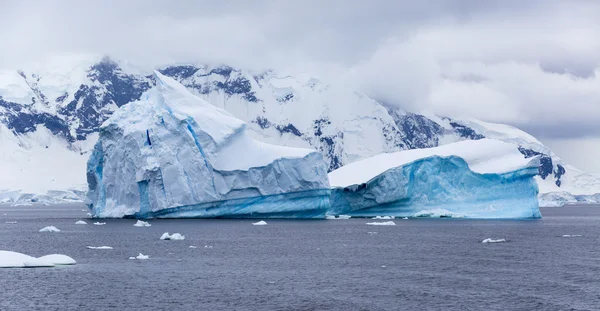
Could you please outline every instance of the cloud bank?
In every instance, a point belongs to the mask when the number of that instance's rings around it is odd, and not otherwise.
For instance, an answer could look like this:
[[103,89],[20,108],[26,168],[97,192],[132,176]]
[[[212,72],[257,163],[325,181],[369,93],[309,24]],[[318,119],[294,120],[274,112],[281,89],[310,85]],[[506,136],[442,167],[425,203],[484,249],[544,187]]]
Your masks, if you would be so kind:
[[56,54],[85,53],[103,53],[144,66],[178,62],[198,62],[225,63],[256,70],[268,68],[293,72],[305,71],[329,81],[336,80],[357,88],[380,100],[414,111],[429,111],[441,114],[479,118],[488,121],[513,124],[544,140],[586,139],[600,136],[600,2],[581,0],[484,1],[468,0],[400,1],[314,1],[179,1],[175,2],[130,0],[124,1],[3,1],[0,17],[0,36],[4,44],[0,54],[0,67],[14,68],[33,60],[42,60]]

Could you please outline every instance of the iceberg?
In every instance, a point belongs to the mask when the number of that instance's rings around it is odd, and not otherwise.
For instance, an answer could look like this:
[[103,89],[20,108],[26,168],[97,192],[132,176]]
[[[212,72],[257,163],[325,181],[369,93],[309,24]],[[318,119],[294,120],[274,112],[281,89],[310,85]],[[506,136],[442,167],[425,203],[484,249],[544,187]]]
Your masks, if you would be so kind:
[[464,141],[433,148],[412,150],[383,154],[352,163],[328,174],[332,189],[331,200],[332,205],[328,215],[350,215],[354,217],[373,217],[379,215],[386,215],[398,217],[452,217],[490,219],[525,219],[541,217],[537,198],[538,187],[534,177],[538,174],[539,158],[535,157],[526,159],[512,144],[490,139],[483,139],[472,141]]
[[156,87],[144,93],[139,101],[127,104],[114,113],[100,128],[99,137],[87,165],[88,194],[86,202],[95,217],[108,218],[128,217],[141,219],[154,218],[324,218],[329,205],[330,193],[326,164],[321,154],[315,150],[270,145],[253,139],[246,131],[246,123],[192,94],[183,85],[155,71]]

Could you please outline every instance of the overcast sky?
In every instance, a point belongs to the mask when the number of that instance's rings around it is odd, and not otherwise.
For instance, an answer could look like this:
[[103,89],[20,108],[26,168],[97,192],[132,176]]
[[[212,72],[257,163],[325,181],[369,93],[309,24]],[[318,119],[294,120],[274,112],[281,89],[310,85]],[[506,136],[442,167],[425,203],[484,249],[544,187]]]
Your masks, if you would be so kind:
[[396,1],[358,0],[248,1],[244,0],[218,1],[0,1],[0,67],[11,67],[57,54],[82,53],[104,53],[145,66],[175,62],[220,62],[257,70],[271,68],[292,72],[305,71],[330,82],[337,81],[349,84],[378,99],[416,111],[424,110],[446,115],[466,116],[515,125],[529,132],[550,146],[567,161],[583,169],[600,173],[600,78],[600,1],[592,0],[514,0],[483,1],[477,0]]

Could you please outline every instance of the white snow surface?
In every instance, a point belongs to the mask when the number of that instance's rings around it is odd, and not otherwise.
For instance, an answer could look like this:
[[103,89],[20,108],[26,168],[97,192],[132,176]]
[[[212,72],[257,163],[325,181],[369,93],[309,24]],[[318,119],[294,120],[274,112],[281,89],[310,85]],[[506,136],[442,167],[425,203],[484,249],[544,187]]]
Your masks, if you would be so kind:
[[382,154],[349,164],[329,173],[329,179],[331,187],[344,187],[364,183],[390,169],[408,164],[417,160],[434,156],[446,157],[451,156],[457,156],[466,161],[472,171],[479,173],[505,173],[528,167],[536,167],[539,163],[536,158],[525,159],[521,153],[511,144],[497,140],[487,139],[468,140],[432,148],[407,150],[393,153]]

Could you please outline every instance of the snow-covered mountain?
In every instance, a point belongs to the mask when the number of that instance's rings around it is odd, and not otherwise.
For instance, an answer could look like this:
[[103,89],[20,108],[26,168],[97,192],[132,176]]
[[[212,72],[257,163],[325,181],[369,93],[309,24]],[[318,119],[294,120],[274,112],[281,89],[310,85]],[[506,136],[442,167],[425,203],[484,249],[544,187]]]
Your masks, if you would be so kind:
[[[541,193],[562,192],[582,196],[600,193],[600,177],[582,172],[567,165],[548,148],[532,136],[511,126],[409,112],[377,102],[366,95],[341,85],[325,82],[306,76],[292,76],[280,75],[273,71],[253,72],[222,65],[179,64],[157,68],[161,73],[180,82],[195,94],[249,123],[249,132],[254,138],[270,143],[289,146],[313,148],[321,151],[327,160],[330,171],[363,158],[387,152],[436,146],[467,139],[493,138],[512,143],[527,157],[541,155],[540,175],[538,181]],[[116,62],[108,58],[96,59],[91,58],[44,68],[25,68],[0,72],[0,172],[0,189],[9,190],[20,189],[24,192],[43,193],[49,190],[83,189],[85,184],[85,164],[97,136],[98,127],[119,107],[141,98],[144,93],[155,86],[152,69],[141,70],[123,62]],[[17,192],[11,192],[12,197],[0,197],[0,201],[14,200]]]

